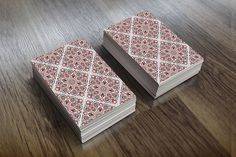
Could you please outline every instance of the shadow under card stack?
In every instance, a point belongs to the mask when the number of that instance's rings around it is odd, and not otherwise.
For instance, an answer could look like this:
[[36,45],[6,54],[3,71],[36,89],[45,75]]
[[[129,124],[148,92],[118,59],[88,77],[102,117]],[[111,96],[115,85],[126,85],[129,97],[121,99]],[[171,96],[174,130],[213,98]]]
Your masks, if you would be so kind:
[[151,13],[147,11],[143,11],[134,16],[112,25],[104,31],[103,45],[113,56],[144,88],[152,97],[156,98],[193,76],[197,74],[200,70],[203,62],[203,58],[188,45],[183,41],[155,16]]
[[82,144],[122,119],[129,115],[135,111],[136,99],[135,95],[132,92],[116,74],[111,69],[95,51],[85,40],[78,40],[61,47],[49,53],[37,57],[31,61],[33,69],[34,77],[49,96],[75,132],[80,137]]

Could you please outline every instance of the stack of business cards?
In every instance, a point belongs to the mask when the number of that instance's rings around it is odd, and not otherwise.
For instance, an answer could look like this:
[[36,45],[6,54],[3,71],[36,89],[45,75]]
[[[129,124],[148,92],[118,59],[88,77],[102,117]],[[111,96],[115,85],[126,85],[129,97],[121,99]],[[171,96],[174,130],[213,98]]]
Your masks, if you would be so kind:
[[149,12],[145,11],[139,13],[135,16],[133,16],[111,26],[104,31],[103,45],[130,74],[155,98],[159,96],[183,82],[196,74],[200,71],[203,62],[203,58],[188,45],[184,42],[165,25]]
[[64,117],[72,127],[81,139],[82,143],[93,137],[135,111],[136,99],[135,95],[130,90],[94,50],[85,40],[78,40],[69,44],[59,48],[51,52],[38,57],[32,60],[32,64],[34,76],[41,86],[49,96],[61,112]]

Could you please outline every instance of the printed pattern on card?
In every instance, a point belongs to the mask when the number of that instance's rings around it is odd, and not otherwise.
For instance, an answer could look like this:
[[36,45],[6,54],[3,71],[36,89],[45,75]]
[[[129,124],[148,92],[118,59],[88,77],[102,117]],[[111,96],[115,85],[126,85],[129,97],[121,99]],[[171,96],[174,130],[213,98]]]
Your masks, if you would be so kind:
[[188,45],[184,42],[172,31],[151,13],[147,11],[143,11],[132,17],[113,25],[109,27],[105,31],[119,46],[123,48],[125,52],[129,54],[157,83],[161,84],[163,83],[183,70],[203,60],[203,58]]
[[[135,97],[135,96],[132,92],[104,61],[92,48],[89,43],[84,40],[77,40],[69,44],[59,48],[49,53],[37,57],[31,61],[38,72],[52,90],[71,117],[79,127],[84,126],[88,124],[106,113],[111,111],[117,107],[126,103]],[[129,27],[129,23],[123,23],[122,29]]]

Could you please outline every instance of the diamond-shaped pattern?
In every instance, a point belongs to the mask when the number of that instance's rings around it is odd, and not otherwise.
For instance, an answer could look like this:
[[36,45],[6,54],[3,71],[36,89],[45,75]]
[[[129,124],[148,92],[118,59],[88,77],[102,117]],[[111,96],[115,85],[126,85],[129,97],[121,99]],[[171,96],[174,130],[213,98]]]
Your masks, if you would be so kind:
[[69,45],[76,46],[80,48],[91,49],[92,49],[91,45],[85,40],[83,39],[79,39],[81,40],[76,40],[70,43]]
[[153,59],[157,59],[158,45],[158,44],[157,40],[150,39],[146,38],[137,37],[133,37],[131,47],[131,54],[137,56],[145,57]]
[[194,64],[203,59],[201,55],[197,53],[191,48],[190,48],[189,52],[190,50],[190,57],[189,55],[190,63],[190,64]]
[[128,52],[129,48],[129,46],[130,36],[125,34],[121,34],[113,32],[108,32],[108,33],[113,39],[113,40],[117,41],[118,45],[122,47],[125,51],[126,52]]
[[51,66],[39,63],[35,64],[37,63],[34,63],[35,66],[38,71],[43,77],[44,80],[48,83],[51,88],[55,82],[56,76],[56,75],[58,68],[56,67]]
[[127,33],[128,28],[123,29],[119,26],[122,22],[112,25],[113,29],[117,27],[121,29],[115,31],[109,27],[105,32],[132,57],[152,78],[156,80],[157,83],[161,83],[165,81],[175,75],[180,71],[202,60],[202,58],[199,54],[194,51],[166,26],[161,22],[151,13],[147,11],[143,11],[132,17],[130,28],[130,33]]
[[62,68],[59,73],[58,78],[56,83],[56,87],[55,89],[56,91],[65,93],[83,97],[85,95],[86,85],[88,81],[88,74],[81,72],[76,71],[74,70],[70,70]]
[[88,92],[88,98],[91,98],[95,100],[103,102],[108,103],[116,104],[118,99],[119,91],[119,87],[120,81],[117,80],[112,78],[108,78],[103,76],[100,76],[92,75],[89,83]]
[[185,69],[185,67],[177,65],[166,63],[160,63],[160,75],[159,73],[160,77],[160,81],[164,81],[171,77],[172,76]]
[[61,103],[69,113],[71,117],[77,124],[79,126],[88,124],[91,121],[111,110],[120,104],[124,104],[135,96],[127,87],[126,92],[127,93],[126,99],[122,98],[121,91],[121,87],[123,83],[106,63],[102,59],[91,47],[85,40],[78,40],[73,42],[69,45],[67,45],[47,54],[36,58],[32,62],[37,70],[53,91],[58,98]]
[[157,66],[157,61],[148,59],[141,58],[137,57],[133,57],[134,60],[145,70],[146,70],[146,71],[152,78],[156,80],[157,78],[157,69],[158,71]]
[[145,18],[152,19],[156,20],[157,18],[157,17],[148,11],[143,11],[137,14],[138,18],[139,17]]
[[127,18],[129,19],[126,19],[115,25],[111,25],[109,28],[109,29],[114,31],[126,33],[130,33],[131,27],[131,18]]
[[160,22],[146,19],[134,18],[133,25],[133,34],[136,35],[147,37],[153,38],[157,38],[158,36],[158,29],[159,31],[158,23]]
[[122,82],[121,93],[121,104],[123,104],[128,101],[132,99],[134,96],[133,94],[127,86],[123,83]]
[[94,61],[93,68],[92,72],[98,74],[107,76],[116,77],[118,76],[113,72],[109,66],[108,67],[104,60],[102,60],[100,56],[96,54]]
[[82,119],[82,125],[86,125],[87,124],[93,120],[110,111],[115,107],[108,105],[107,105],[103,103],[99,103],[94,101],[91,101],[87,100],[84,109],[84,113]]
[[188,52],[187,47],[186,45],[171,43],[165,42],[161,42],[160,51],[160,60],[163,61],[173,62],[174,63],[187,65],[188,63]]
[[57,49],[52,52],[48,53],[45,54],[35,58],[36,61],[39,61],[45,63],[49,63],[58,65],[61,59],[64,47],[61,47]]
[[81,116],[82,108],[83,104],[83,100],[72,96],[68,96],[60,94],[56,94],[58,98],[61,103],[66,109],[69,114],[74,121],[78,124]]
[[89,67],[90,68],[93,55],[93,53],[91,51],[80,49],[76,47],[68,47],[65,52],[65,55],[63,61],[63,66],[79,70],[88,71],[89,71]]

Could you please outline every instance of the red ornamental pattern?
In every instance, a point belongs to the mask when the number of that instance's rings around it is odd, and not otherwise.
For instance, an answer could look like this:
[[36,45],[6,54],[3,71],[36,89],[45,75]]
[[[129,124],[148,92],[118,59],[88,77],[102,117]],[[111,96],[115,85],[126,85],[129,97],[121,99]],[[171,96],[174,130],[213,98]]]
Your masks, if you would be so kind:
[[137,16],[140,17],[151,19],[157,20],[155,19],[157,19],[155,15],[154,15],[148,11],[144,11],[139,13],[138,12]]
[[61,47],[51,52],[40,56],[35,58],[35,60],[46,63],[49,63],[58,65],[60,61],[63,51],[64,47]]
[[123,104],[127,102],[133,98],[134,98],[134,95],[130,89],[123,83],[122,82],[121,96],[121,104]]
[[185,67],[171,64],[165,63],[160,63],[160,80],[161,82],[166,80],[172,76],[185,69]]
[[43,77],[43,79],[47,82],[50,87],[52,87],[53,83],[54,84],[56,77],[57,70],[58,68],[50,66],[43,64],[38,64],[34,63],[35,66],[38,71]]
[[93,69],[93,73],[99,74],[102,75],[114,77],[117,77],[115,73],[113,72],[109,66],[108,67],[104,60],[103,61],[99,55],[96,55],[94,60]]
[[131,46],[131,54],[134,55],[138,56],[145,57],[153,59],[157,59],[158,43],[156,40],[149,39],[145,38],[133,37],[132,43]]
[[201,55],[197,53],[191,48],[190,49],[190,64],[194,64],[203,59]]
[[165,42],[161,42],[160,55],[160,59],[164,61],[167,61],[179,64],[183,64],[187,65],[188,61],[188,52],[187,47],[186,45],[170,43]]
[[136,57],[133,57],[134,60],[148,73],[152,78],[156,80],[157,78],[157,69],[158,71],[157,65],[157,61],[150,60],[148,59],[144,59]]
[[118,41],[118,43],[117,41],[118,45],[122,47],[125,51],[126,52],[128,52],[129,47],[129,43],[130,37],[128,35],[120,34],[112,32],[108,32],[109,35],[110,33],[110,36],[114,39],[112,40]]
[[133,27],[133,33],[134,35],[138,35],[146,37],[157,38],[158,36],[158,21],[149,20],[145,19],[134,18]]
[[84,113],[82,119],[82,125],[86,125],[93,120],[94,120],[99,117],[112,110],[115,107],[101,103],[96,102],[92,101],[86,101],[86,104],[84,109]]
[[79,39],[81,40],[76,40],[70,43],[70,45],[76,46],[81,48],[92,49],[91,45],[85,40],[83,39]]
[[109,29],[114,31],[126,33],[130,33],[131,27],[131,18],[127,18],[129,19],[126,19],[122,21],[116,25],[111,25],[109,28]]
[[63,61],[63,66],[79,70],[85,71],[89,71],[90,68],[93,55],[93,53],[91,51],[79,49],[80,48],[71,47],[67,47]]
[[[133,19],[133,24],[131,21],[130,29],[130,33],[127,33],[128,28],[116,30],[108,28],[106,32],[119,46],[133,58],[135,58],[135,61],[149,74],[157,81],[161,81],[157,83],[161,83],[170,78],[178,73],[178,70],[170,72],[171,68],[163,68],[163,65],[168,64],[169,67],[174,67],[178,65],[176,68],[181,70],[186,68],[193,64],[202,61],[203,59],[199,54],[194,51],[166,26],[161,22],[151,13],[147,11],[143,11],[132,17]],[[123,28],[119,26],[122,22],[112,25],[113,28]],[[157,67],[158,65],[162,65],[162,67]],[[130,39],[132,36],[131,43],[130,45]],[[159,79],[157,78],[159,75]]]
[[[56,96],[78,126],[85,125],[89,123],[95,119],[112,110],[116,106],[128,102],[131,98],[135,97],[133,93],[128,89],[130,88],[125,88],[125,92],[121,94],[120,85],[123,83],[106,63],[102,59],[91,47],[85,40],[76,40],[69,45],[60,48],[47,54],[43,55],[32,60],[32,62],[37,70],[53,91]],[[81,120],[83,122],[80,124]],[[79,118],[83,117],[83,119]]]
[[119,89],[119,81],[111,78],[107,78],[105,77],[92,75],[91,78],[89,85],[88,92],[88,98],[92,98],[92,99],[106,103],[109,103],[116,104],[118,99]]
[[77,125],[79,122],[80,116],[81,116],[83,101],[82,99],[76,98],[72,96],[68,96],[57,94],[57,96],[62,105],[63,105],[73,120],[76,121]]
[[64,69],[61,69],[58,79],[56,83],[56,89],[54,90],[61,92],[74,95],[77,96],[84,96],[86,88],[86,85],[88,81],[88,74],[76,71]]

